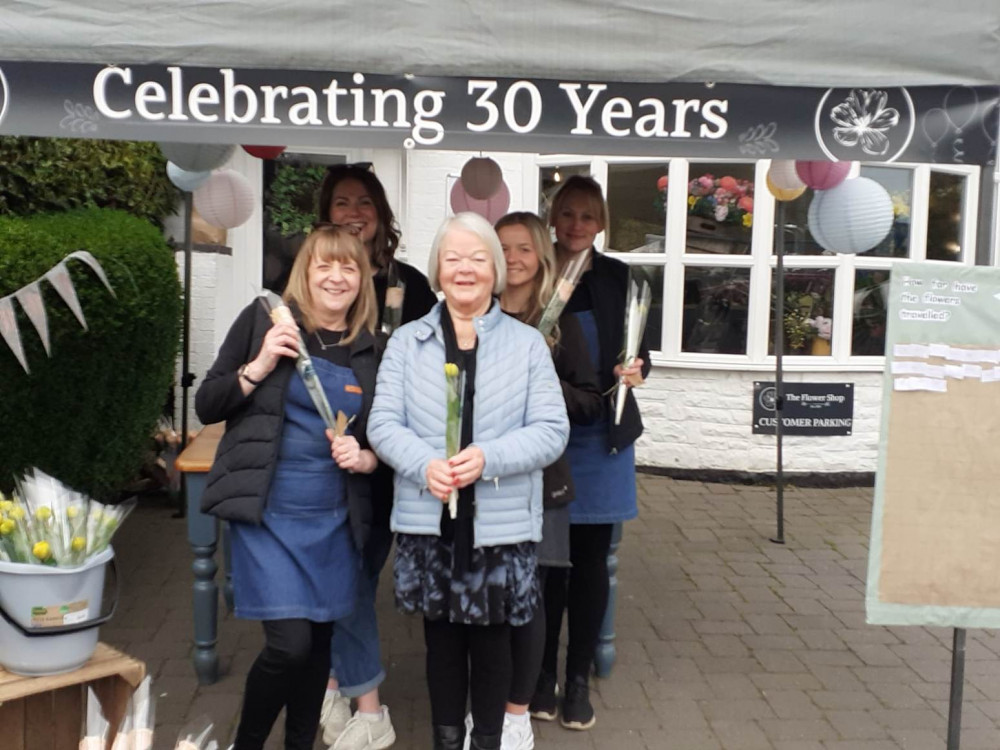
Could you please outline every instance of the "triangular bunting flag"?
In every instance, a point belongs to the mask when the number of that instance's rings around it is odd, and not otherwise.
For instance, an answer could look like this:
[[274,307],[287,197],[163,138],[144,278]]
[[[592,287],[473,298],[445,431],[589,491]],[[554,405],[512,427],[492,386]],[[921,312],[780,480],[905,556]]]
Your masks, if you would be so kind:
[[87,325],[70,276],[66,267],[64,260],[51,269],[45,274],[45,278],[51,283],[74,314],[84,329],[88,330]]
[[25,357],[15,314],[12,296],[0,298],[0,333],[25,371],[30,374],[30,370]]
[[89,252],[84,250],[80,250],[69,254],[66,259],[75,258],[87,263],[104,284],[112,295],[116,296],[114,291],[101,265],[93,255]]
[[50,340],[47,317],[38,280],[23,287],[13,294],[17,299],[34,326],[46,352],[50,356]]

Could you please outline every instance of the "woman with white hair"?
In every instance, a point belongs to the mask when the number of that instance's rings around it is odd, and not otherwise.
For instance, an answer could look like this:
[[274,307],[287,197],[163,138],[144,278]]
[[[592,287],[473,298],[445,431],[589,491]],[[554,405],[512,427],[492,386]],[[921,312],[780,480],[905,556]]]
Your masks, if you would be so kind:
[[[461,750],[465,739],[464,714],[470,695],[473,721],[469,747],[473,750],[498,750],[511,677],[510,628],[531,622],[540,601],[535,548],[542,531],[542,469],[562,455],[570,432],[562,392],[545,339],[535,330],[504,314],[494,296],[504,289],[506,269],[501,243],[487,220],[465,212],[445,221],[434,238],[429,263],[429,282],[445,296],[426,316],[400,328],[390,340],[379,371],[368,431],[369,441],[379,457],[395,470],[395,499],[390,526],[398,534],[395,564],[396,602],[403,611],[423,615],[435,750]],[[446,456],[447,385],[445,364],[463,373],[460,451],[452,457]],[[453,519],[447,501],[457,489],[457,511]]]

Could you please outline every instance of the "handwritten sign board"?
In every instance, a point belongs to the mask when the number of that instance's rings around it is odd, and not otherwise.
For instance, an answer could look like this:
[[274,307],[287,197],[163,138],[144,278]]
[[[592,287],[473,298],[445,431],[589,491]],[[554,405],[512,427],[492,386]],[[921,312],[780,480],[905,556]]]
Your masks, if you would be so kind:
[[[784,388],[785,403],[782,412],[783,434],[792,435],[827,436],[852,434],[854,394],[852,383],[785,383]],[[752,434],[774,434],[776,425],[776,392],[774,382],[756,381],[754,385]]]

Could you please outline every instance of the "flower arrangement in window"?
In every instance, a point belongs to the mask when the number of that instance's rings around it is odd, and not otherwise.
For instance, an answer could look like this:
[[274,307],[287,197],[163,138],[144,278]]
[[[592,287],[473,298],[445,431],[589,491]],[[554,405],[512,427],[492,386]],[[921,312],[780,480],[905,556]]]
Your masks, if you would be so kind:
[[753,222],[754,184],[752,180],[738,179],[728,175],[717,178],[711,174],[707,173],[688,182],[688,214],[713,220],[721,224],[729,224],[750,228]]

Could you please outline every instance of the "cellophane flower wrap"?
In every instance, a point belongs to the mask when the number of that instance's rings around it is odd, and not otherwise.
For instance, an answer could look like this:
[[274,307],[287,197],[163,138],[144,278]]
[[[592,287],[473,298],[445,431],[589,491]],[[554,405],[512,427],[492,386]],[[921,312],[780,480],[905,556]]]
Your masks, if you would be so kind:
[[546,338],[550,336],[563,311],[573,294],[577,285],[585,270],[590,256],[590,249],[575,254],[569,262],[563,268],[554,290],[544,309],[537,328]]
[[211,736],[214,726],[213,721],[204,715],[195,719],[183,728],[179,734],[174,750],[208,750],[214,746],[217,747],[217,743]]
[[92,687],[87,687],[87,698],[86,717],[78,750],[105,750],[109,725],[103,714],[100,703]]
[[[622,367],[631,367],[637,358],[645,328],[653,293],[647,281],[643,281],[641,286],[630,278],[624,326],[624,335],[623,356],[621,362]],[[614,401],[614,422],[616,426],[620,424],[626,400],[628,386],[623,376],[615,386]]]
[[[461,429],[464,393],[464,382],[465,374],[455,363],[446,363],[444,369],[446,384],[446,427],[445,432],[446,456],[449,460],[461,450]],[[457,518],[457,510],[458,490],[453,488],[450,494],[448,504],[449,514],[452,519]]]
[[137,504],[133,498],[124,503],[117,505],[104,505],[95,501],[90,501],[87,528],[87,558],[106,550],[114,535],[118,530],[126,517],[130,514]]
[[387,273],[387,282],[381,329],[388,337],[402,325],[403,305],[405,297],[405,283],[399,276],[395,262],[389,265]]
[[[296,368],[308,392],[313,403],[328,429],[336,431],[336,420],[322,387],[300,331],[298,335],[298,356],[296,360]],[[289,309],[276,294],[270,293],[259,298],[268,310],[274,323],[287,322],[297,327],[294,317]]]

